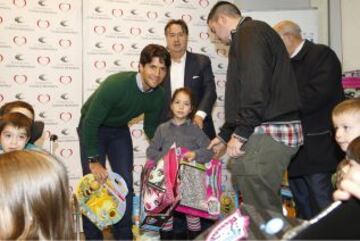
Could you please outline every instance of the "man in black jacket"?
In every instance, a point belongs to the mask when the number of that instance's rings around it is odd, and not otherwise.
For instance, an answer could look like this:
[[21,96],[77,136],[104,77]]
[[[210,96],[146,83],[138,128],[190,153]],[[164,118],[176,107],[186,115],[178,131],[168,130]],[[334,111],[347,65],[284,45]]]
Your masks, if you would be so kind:
[[215,83],[210,58],[207,56],[187,51],[188,39],[188,35],[189,33],[187,24],[181,19],[171,19],[166,25],[164,29],[167,43],[167,48],[171,56],[172,67],[166,76],[162,84],[166,92],[166,103],[163,111],[161,115],[161,122],[164,122],[170,119],[170,101],[172,93],[178,88],[187,87],[191,89],[193,95],[196,112],[192,121],[201,128],[210,139],[215,138],[215,130],[211,114],[215,102],[217,97]]
[[283,175],[291,159],[295,154],[302,143],[302,131],[298,113],[300,102],[294,73],[284,45],[277,33],[266,23],[242,16],[238,8],[232,3],[221,1],[215,4],[208,16],[208,24],[212,32],[223,42],[230,45],[229,58],[225,91],[225,123],[217,137],[213,139],[209,147],[218,152],[226,146],[228,155],[233,157],[231,170],[234,181],[234,188],[241,191],[244,203],[252,205],[260,209],[269,209],[282,213],[282,205],[279,193]]
[[341,158],[341,152],[338,145],[336,144],[332,129],[331,114],[333,107],[344,99],[344,94],[341,82],[341,64],[335,53],[329,47],[322,45],[313,43],[307,40],[303,40],[300,27],[296,23],[289,21],[281,21],[273,27],[279,34],[284,42],[291,60],[296,76],[302,104],[300,114],[304,135],[304,144],[290,164],[288,170],[289,182],[290,188],[293,194],[298,216],[304,219],[309,219],[313,217],[326,207],[331,204],[333,189],[331,181],[331,176]]

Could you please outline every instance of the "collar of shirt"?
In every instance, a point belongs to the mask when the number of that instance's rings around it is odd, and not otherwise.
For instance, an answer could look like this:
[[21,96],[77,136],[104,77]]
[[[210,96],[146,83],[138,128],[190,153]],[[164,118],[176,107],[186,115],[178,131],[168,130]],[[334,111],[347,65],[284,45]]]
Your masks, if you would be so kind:
[[231,31],[229,37],[230,43],[232,40],[232,35],[237,32],[240,26],[244,21],[245,19],[249,19],[248,17],[242,16],[241,15],[239,22],[236,27],[236,28]]
[[291,58],[295,57],[301,50],[302,49],[305,42],[305,40],[303,40],[294,51],[290,57]]
[[153,91],[153,90],[151,87],[149,90],[145,91],[143,86],[142,79],[140,73],[137,73],[136,76],[136,82],[139,90],[144,93],[148,93]]
[[190,125],[191,124],[191,120],[189,119],[185,120],[185,122],[181,124],[180,125],[176,123],[174,119],[171,119],[170,124],[174,126],[181,126]]

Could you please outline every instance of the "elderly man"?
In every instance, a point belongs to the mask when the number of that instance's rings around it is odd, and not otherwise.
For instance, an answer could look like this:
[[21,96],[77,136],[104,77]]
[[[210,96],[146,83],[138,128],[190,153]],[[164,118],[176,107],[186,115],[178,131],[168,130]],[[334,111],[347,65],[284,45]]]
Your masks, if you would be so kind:
[[335,140],[332,129],[331,114],[333,107],[344,99],[344,93],[341,81],[341,64],[335,53],[329,47],[319,44],[315,44],[302,38],[300,27],[295,23],[291,21],[281,21],[273,27],[279,34],[284,42],[288,53],[291,59],[291,63],[294,69],[299,89],[302,105],[300,112],[300,116],[304,133],[304,144],[290,164],[288,169],[289,183],[294,199],[298,216],[304,219],[309,219],[313,217],[326,207],[331,204],[333,189],[331,181],[331,176],[342,157],[340,149]]

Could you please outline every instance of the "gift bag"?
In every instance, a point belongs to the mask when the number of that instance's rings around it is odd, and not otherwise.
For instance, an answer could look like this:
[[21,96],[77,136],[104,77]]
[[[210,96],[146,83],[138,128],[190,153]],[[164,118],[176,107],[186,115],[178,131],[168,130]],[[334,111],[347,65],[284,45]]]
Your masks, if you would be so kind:
[[157,162],[149,160],[146,163],[142,174],[140,210],[141,222],[142,229],[155,230],[159,230],[164,222],[169,218],[171,213],[178,201],[176,189],[178,165],[178,162],[175,148],[171,148],[165,156]]
[[95,178],[93,174],[88,174],[81,178],[77,186],[76,195],[81,213],[86,216],[102,231],[107,226],[117,223],[122,219],[126,209],[126,202],[125,198],[128,193],[128,189],[124,180],[121,176],[113,172],[109,172],[109,176],[104,184],[100,184]]
[[[179,181],[180,183],[178,189],[180,201],[175,210],[179,212],[209,219],[218,219],[220,214],[221,179],[221,161],[213,159],[209,163],[203,164],[198,163],[195,161],[190,162],[182,161],[180,162]],[[187,149],[182,147],[177,149],[178,159],[182,155],[187,152]]]

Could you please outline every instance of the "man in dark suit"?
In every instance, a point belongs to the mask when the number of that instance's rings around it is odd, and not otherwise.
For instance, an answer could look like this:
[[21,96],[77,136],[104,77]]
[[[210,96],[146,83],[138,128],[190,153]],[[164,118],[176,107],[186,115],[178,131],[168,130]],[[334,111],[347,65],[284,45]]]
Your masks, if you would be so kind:
[[169,71],[162,84],[166,91],[166,95],[167,103],[162,113],[161,120],[163,122],[167,121],[170,117],[170,110],[169,106],[172,93],[178,88],[187,87],[192,90],[196,111],[193,121],[196,124],[201,128],[210,139],[215,138],[215,130],[211,115],[212,109],[217,97],[215,83],[210,60],[208,56],[192,53],[187,51],[188,35],[188,29],[187,25],[183,20],[179,19],[180,20],[170,20],[165,27],[165,33],[168,51],[170,52],[172,63],[171,71]]
[[[213,106],[217,97],[214,77],[209,57],[204,55],[192,53],[187,51],[188,37],[188,28],[186,23],[182,19],[170,20],[166,25],[164,30],[167,43],[167,48],[171,56],[171,62],[172,66],[168,72],[162,85],[165,89],[166,93],[166,104],[163,109],[161,116],[161,122],[165,122],[171,118],[170,111],[170,102],[172,94],[176,89],[183,87],[187,87],[191,89],[193,95],[196,112],[192,121],[201,128],[210,139],[215,138],[215,130],[211,114]],[[184,215],[179,213],[174,213],[173,231],[160,231],[161,240],[178,239],[176,240],[193,239],[202,231],[209,227],[213,222],[201,218],[201,230],[197,231],[193,231],[187,230],[187,226]]]
[[307,40],[302,39],[300,26],[290,21],[281,21],[273,27],[279,34],[283,40],[289,54],[296,76],[302,104],[301,113],[301,119],[304,135],[304,144],[299,151],[288,167],[289,181],[290,188],[293,194],[298,216],[304,219],[309,219],[313,217],[326,207],[331,204],[333,189],[331,181],[331,176],[342,157],[342,154],[337,144],[333,135],[331,119],[331,112],[334,106],[344,99],[344,93],[341,82],[341,64],[335,53],[329,47],[319,44],[315,44]]

